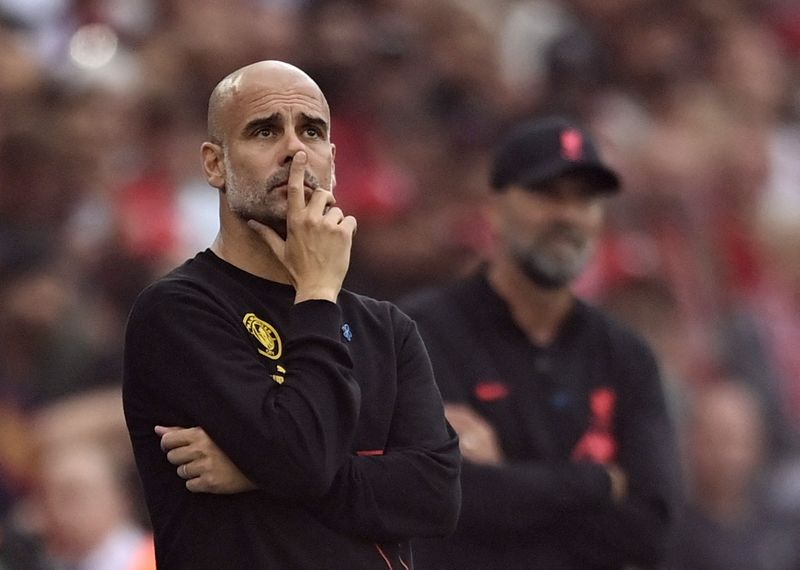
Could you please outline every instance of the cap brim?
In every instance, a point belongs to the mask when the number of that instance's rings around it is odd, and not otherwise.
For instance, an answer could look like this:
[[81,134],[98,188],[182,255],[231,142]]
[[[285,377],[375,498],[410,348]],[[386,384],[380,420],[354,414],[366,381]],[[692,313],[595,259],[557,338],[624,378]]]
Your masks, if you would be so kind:
[[518,178],[518,185],[533,187],[563,175],[574,174],[587,178],[599,193],[617,193],[620,189],[620,180],[616,173],[601,163],[595,162],[587,162],[575,163],[564,160],[559,160],[538,167],[525,173]]

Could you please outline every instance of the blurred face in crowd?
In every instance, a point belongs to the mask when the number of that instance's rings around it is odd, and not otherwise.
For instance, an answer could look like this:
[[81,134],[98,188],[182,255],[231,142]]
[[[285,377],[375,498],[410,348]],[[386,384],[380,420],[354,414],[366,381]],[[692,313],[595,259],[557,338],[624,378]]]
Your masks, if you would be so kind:
[[102,449],[80,446],[59,450],[47,455],[42,462],[39,496],[42,508],[42,531],[49,553],[58,558],[74,561],[84,557],[105,539],[114,528],[125,520],[127,508],[122,489],[110,457]]
[[222,190],[224,205],[238,218],[244,221],[254,219],[271,227],[284,237],[286,233],[287,185],[290,164],[295,154],[302,149],[308,156],[305,180],[307,198],[319,186],[330,189],[335,185],[334,170],[335,147],[330,140],[330,112],[324,96],[314,81],[298,68],[279,62],[265,61],[246,67],[223,80],[216,88],[209,105],[209,134],[211,141],[203,144],[203,158],[207,179],[211,185]]
[[584,176],[566,175],[538,185],[535,189],[514,185],[495,195],[493,223],[503,251],[529,278],[542,287],[558,288],[566,285],[578,276],[590,259],[604,220],[604,196],[595,189]]
[[762,413],[758,399],[746,389],[734,383],[711,387],[694,398],[688,433],[688,448],[692,483],[698,500],[715,504],[738,500],[747,492],[763,460],[765,437]]

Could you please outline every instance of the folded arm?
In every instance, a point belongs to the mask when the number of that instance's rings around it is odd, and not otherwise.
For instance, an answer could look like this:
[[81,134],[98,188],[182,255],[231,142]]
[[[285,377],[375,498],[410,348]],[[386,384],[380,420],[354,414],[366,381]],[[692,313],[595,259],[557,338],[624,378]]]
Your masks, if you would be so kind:
[[[376,540],[401,540],[416,536],[434,536],[448,534],[454,529],[460,504],[460,458],[456,436],[445,420],[439,393],[435,385],[427,356],[415,328],[411,326],[402,342],[398,372],[398,394],[387,448],[379,454],[364,456],[348,453],[325,494],[308,502],[307,507],[329,526],[342,532]],[[162,449],[190,491],[223,494],[249,491],[261,487],[245,475],[202,428],[158,427]]]
[[[284,343],[286,376],[283,385],[270,380],[262,363],[253,355],[257,351],[243,326],[231,320],[229,314],[210,297],[195,295],[193,302],[187,303],[185,297],[194,293],[177,287],[134,312],[129,323],[126,361],[128,381],[126,388],[126,412],[133,423],[133,436],[145,447],[159,445],[158,437],[153,433],[154,423],[191,426],[202,423],[202,427],[248,479],[276,496],[301,498],[325,495],[353,441],[360,403],[360,388],[352,376],[352,363],[346,347],[339,341],[340,309],[329,301],[309,301],[292,306]],[[146,425],[152,414],[152,398],[157,398],[160,407],[170,412]]]

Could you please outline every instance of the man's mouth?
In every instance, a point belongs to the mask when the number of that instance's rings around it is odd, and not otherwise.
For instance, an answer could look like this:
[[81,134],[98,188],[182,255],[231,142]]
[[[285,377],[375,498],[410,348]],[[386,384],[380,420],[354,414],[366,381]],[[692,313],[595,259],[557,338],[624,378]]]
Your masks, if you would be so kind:
[[288,180],[284,180],[275,183],[268,187],[268,192],[273,192],[271,191],[282,189],[286,189],[288,186]]
[[572,245],[576,247],[581,247],[583,240],[575,236],[571,235],[561,234],[550,236],[549,241],[552,243],[563,243]]
[[[284,182],[275,185],[270,188],[269,193],[278,192],[285,199],[288,195],[288,188],[289,190],[288,182]],[[313,192],[314,192],[315,188],[307,184],[304,184],[304,195],[306,200],[308,200]]]
[[[276,183],[269,188],[269,192],[280,189],[288,189],[288,180],[287,180]],[[304,188],[308,191],[313,192],[318,187],[308,182],[304,182]]]

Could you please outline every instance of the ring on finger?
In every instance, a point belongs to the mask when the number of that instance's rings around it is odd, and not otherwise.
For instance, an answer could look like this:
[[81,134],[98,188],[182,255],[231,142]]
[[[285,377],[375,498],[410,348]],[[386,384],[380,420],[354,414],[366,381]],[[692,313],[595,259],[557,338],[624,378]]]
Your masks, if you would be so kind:
[[185,464],[181,464],[178,469],[178,473],[181,478],[187,479],[189,478],[187,472],[187,465]]

